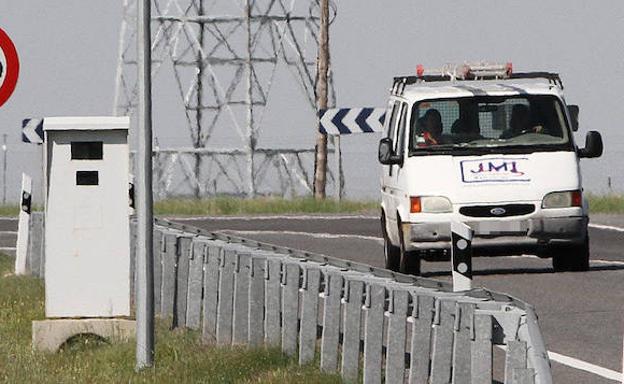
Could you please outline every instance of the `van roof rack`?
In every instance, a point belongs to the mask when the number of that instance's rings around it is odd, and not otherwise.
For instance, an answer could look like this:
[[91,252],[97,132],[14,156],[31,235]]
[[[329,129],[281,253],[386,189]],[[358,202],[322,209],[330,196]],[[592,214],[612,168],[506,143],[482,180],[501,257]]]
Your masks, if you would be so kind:
[[550,83],[563,89],[563,84],[559,74],[548,72],[535,72],[513,73],[511,63],[503,64],[464,64],[460,66],[452,66],[448,65],[439,70],[427,71],[431,73],[426,75],[422,65],[417,65],[417,75],[404,76],[394,77],[393,85],[391,91],[392,95],[401,96],[404,92],[406,86],[418,83],[451,81],[490,80],[525,79],[545,79]]

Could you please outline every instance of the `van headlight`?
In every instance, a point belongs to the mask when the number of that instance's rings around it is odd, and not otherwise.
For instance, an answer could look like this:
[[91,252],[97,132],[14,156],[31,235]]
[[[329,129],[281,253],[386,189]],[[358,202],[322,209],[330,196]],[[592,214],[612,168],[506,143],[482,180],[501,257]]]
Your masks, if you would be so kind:
[[410,213],[448,213],[452,212],[452,206],[451,202],[448,198],[440,196],[418,196],[410,198]]
[[542,204],[542,208],[546,209],[555,208],[582,207],[582,194],[580,190],[574,190],[576,191],[571,191],[553,192],[546,195],[543,200]]

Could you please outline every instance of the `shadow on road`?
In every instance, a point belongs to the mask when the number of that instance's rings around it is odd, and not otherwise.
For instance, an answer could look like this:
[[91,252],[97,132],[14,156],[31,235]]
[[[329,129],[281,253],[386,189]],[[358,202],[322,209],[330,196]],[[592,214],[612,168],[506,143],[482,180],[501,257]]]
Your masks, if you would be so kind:
[[[473,271],[473,276],[509,275],[536,274],[555,274],[554,269],[550,268],[498,268],[483,270],[479,270]],[[601,265],[599,266],[592,266],[588,272],[624,270],[624,265]],[[428,277],[451,276],[451,271],[433,271],[431,272],[426,272],[422,273],[422,277]]]

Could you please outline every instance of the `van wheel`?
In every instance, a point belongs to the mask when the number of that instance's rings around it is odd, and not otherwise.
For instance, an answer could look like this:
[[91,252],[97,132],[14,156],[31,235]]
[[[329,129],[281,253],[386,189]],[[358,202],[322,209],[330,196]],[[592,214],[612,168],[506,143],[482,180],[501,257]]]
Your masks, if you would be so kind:
[[587,238],[583,244],[570,246],[561,246],[554,249],[552,255],[552,262],[554,271],[557,272],[573,271],[580,272],[589,270],[589,260],[590,256],[589,245],[589,238]]
[[405,245],[404,238],[400,220],[398,220],[398,224],[400,244],[400,262],[399,271],[402,273],[415,275],[419,276],[421,273],[421,257],[420,252],[416,251],[405,251]]
[[393,271],[398,272],[400,264],[400,248],[392,245],[387,234],[385,216],[382,211],[381,218],[381,225],[384,244],[385,268]]

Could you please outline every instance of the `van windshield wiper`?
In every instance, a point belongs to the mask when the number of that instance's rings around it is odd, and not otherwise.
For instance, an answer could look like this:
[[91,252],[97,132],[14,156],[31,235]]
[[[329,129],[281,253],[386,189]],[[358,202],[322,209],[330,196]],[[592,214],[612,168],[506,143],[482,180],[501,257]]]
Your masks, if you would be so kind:
[[501,148],[522,148],[533,147],[542,148],[558,146],[564,146],[568,143],[555,142],[547,143],[542,142],[524,143],[516,143],[510,142],[507,140],[501,139],[495,141],[485,142],[482,140],[477,140],[469,142],[455,144],[458,146],[463,147],[468,147],[473,148],[479,146],[490,148],[496,147]]
[[441,145],[437,145],[425,147],[414,149],[410,151],[410,155],[425,155],[434,153],[437,154],[447,154],[451,155],[459,153],[474,153],[478,154],[487,153],[491,153],[500,147],[468,147],[458,146],[454,144],[443,144]]
[[411,150],[409,154],[415,156],[433,154],[458,155],[502,154],[509,153],[530,153],[543,150],[552,151],[570,150],[569,145],[565,144],[526,144],[500,145],[481,145],[466,143],[460,144],[445,144],[419,148]]

